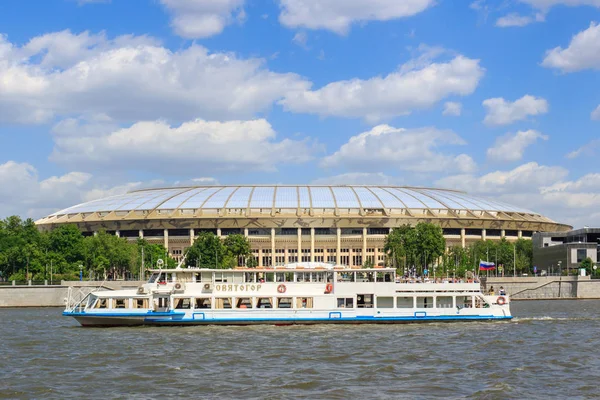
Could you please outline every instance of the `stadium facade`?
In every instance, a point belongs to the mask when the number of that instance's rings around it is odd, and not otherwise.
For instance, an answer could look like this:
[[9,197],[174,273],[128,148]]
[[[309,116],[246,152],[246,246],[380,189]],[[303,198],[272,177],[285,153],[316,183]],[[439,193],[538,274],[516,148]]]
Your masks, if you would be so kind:
[[466,246],[477,240],[531,238],[534,232],[559,232],[571,230],[570,226],[558,223],[538,213],[491,199],[487,199],[452,190],[412,187],[347,185],[333,186],[303,185],[238,185],[234,186],[205,186],[165,188],[140,190],[84,203],[62,210],[36,221],[39,228],[45,230],[64,224],[76,224],[86,236],[102,230],[133,240],[142,237],[153,243],[162,243],[173,257],[180,258],[201,231],[210,231],[221,237],[237,233],[247,235],[259,266],[279,265],[294,262],[332,262],[358,267],[368,260],[376,264],[385,262],[384,241],[391,228],[406,224],[415,225],[419,222],[433,222],[442,227],[448,246]]

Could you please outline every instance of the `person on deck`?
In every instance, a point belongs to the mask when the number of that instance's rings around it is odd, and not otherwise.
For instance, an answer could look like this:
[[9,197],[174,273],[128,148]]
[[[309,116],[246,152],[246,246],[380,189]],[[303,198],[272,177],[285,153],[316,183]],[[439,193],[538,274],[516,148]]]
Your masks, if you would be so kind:
[[506,293],[505,289],[501,286],[499,290],[499,295],[503,296],[507,294]]

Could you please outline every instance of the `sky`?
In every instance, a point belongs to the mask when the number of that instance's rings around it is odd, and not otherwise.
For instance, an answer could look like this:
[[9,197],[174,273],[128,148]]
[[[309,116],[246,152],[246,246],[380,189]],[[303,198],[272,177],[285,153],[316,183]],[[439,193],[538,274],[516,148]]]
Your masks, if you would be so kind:
[[3,0],[0,4],[0,214],[39,218],[70,205],[146,187],[215,184],[390,184],[456,189],[531,209],[559,222],[579,227],[600,225],[600,0],[83,0]]

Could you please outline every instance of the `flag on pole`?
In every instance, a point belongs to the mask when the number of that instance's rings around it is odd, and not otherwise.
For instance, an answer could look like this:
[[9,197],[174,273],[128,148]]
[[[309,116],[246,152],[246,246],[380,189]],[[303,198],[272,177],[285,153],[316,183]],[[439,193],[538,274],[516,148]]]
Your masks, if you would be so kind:
[[495,267],[495,264],[496,263],[483,261],[482,260],[480,261],[479,270],[493,270],[497,267]]

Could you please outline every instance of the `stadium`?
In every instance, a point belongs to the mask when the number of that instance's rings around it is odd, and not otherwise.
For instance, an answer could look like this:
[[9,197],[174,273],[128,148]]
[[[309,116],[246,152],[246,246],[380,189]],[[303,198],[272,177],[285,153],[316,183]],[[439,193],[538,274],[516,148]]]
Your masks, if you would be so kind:
[[538,213],[491,199],[487,199],[452,190],[414,187],[349,185],[328,186],[314,185],[237,185],[233,186],[204,186],[164,188],[140,190],[79,204],[52,214],[35,222],[41,230],[48,230],[63,224],[76,224],[85,236],[101,230],[132,240],[142,237],[153,243],[163,244],[174,258],[179,260],[200,232],[209,231],[221,237],[231,234],[242,234],[247,236],[259,266],[280,265],[295,262],[331,262],[358,267],[368,260],[378,265],[386,260],[383,250],[385,238],[391,228],[407,224],[414,225],[420,222],[432,222],[442,227],[448,247],[458,245],[464,247],[477,240],[531,238],[534,232],[569,231],[571,227],[554,221]]

